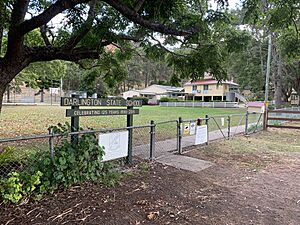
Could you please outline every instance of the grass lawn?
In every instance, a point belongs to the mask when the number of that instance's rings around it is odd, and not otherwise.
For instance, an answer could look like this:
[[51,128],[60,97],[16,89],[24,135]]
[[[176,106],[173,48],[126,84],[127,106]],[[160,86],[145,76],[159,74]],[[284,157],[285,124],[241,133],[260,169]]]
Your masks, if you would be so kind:
[[[47,133],[47,128],[51,125],[55,125],[58,123],[63,123],[66,121],[70,122],[70,118],[65,117],[65,111],[68,107],[50,106],[8,106],[3,108],[2,113],[0,116],[0,137],[10,137],[24,135]],[[144,125],[149,124],[150,120],[154,120],[156,122],[179,119],[180,115],[183,119],[193,119],[203,117],[207,114],[210,116],[217,115],[227,115],[232,114],[243,113],[246,111],[242,109],[207,108],[181,108],[171,107],[149,106],[144,106],[140,108],[140,114],[134,116],[134,125]],[[122,127],[126,126],[126,116],[105,116],[101,117],[80,117],[80,126],[84,128],[90,127],[95,129],[100,128],[107,128]]]

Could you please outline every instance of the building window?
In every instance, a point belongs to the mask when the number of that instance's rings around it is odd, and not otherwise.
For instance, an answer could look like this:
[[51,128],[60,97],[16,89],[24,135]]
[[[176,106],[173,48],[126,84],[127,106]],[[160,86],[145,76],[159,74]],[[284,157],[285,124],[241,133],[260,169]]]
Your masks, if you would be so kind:
[[208,85],[204,85],[204,90],[208,90]]
[[193,85],[192,88],[193,91],[197,91],[197,85]]

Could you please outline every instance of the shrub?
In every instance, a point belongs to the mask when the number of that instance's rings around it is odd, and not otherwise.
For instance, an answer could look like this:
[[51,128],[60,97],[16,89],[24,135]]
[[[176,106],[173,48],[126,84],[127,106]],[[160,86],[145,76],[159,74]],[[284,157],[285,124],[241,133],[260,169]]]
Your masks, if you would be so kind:
[[12,172],[8,174],[8,178],[2,179],[0,180],[1,196],[4,202],[5,203],[10,202],[15,203],[19,202],[22,198],[31,196],[31,195],[41,183],[41,178],[43,174],[39,171],[36,171],[33,175],[29,175],[25,173]]
[[159,101],[162,102],[178,102],[178,99],[171,98],[167,97],[161,97]]
[[[66,188],[74,184],[79,184],[86,181],[97,181],[102,182],[108,186],[113,186],[119,181],[121,177],[120,173],[109,164],[105,166],[102,160],[104,153],[103,148],[98,145],[96,134],[86,134],[78,137],[78,144],[71,143],[68,139],[63,139],[60,145],[55,147],[55,154],[53,158],[51,158],[48,152],[39,153],[28,159],[28,169],[20,173],[16,172],[11,172],[8,177],[0,180],[1,196],[4,202],[9,202],[16,203],[25,197],[33,196],[39,199],[47,192],[52,192],[61,186]],[[64,126],[60,125],[56,127],[51,127],[58,133],[66,133],[69,128],[68,124]]]

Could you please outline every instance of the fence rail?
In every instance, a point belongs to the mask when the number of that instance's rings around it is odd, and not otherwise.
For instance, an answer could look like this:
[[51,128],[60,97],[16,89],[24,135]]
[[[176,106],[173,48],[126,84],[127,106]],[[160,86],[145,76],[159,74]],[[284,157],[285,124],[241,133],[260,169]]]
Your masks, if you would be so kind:
[[170,107],[201,107],[218,108],[235,108],[239,107],[237,102],[160,102],[159,106]]
[[[300,129],[300,107],[289,107],[291,108],[287,108],[271,110],[267,111],[266,116],[266,128],[270,127],[273,128],[277,128],[296,129]],[[294,122],[294,123],[286,125],[286,123],[292,123],[290,122]]]

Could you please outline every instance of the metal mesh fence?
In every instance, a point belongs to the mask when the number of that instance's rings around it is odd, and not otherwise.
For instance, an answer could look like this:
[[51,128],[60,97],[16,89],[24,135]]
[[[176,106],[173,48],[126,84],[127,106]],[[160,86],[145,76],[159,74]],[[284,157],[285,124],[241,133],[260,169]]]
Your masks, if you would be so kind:
[[25,140],[21,140],[12,142],[8,142],[0,143],[0,176],[2,177],[13,171],[24,171],[30,168],[40,160],[44,154],[49,154],[49,138],[35,138],[37,139]]
[[249,134],[254,133],[260,131],[264,130],[263,129],[264,114],[260,113],[250,113],[252,114],[248,114],[248,118],[247,133],[245,134]]
[[132,152],[134,156],[136,156],[149,159],[150,155],[150,126],[129,127],[112,129],[90,130],[75,132],[67,134],[40,135],[36,136],[20,137],[5,139],[0,139],[0,177],[6,177],[10,172],[17,171],[19,172],[26,171],[46,158],[43,156],[48,156],[54,155],[58,148],[63,142],[65,140],[72,144],[76,144],[79,137],[88,134],[92,134],[96,136],[97,140],[101,139],[101,135],[106,133],[127,131],[132,130]]
[[113,132],[132,131],[132,144],[131,142],[133,156],[145,159],[158,157],[172,151],[180,150],[185,147],[195,145],[196,127],[199,123],[202,125],[208,124],[208,141],[219,139],[232,137],[238,134],[244,133],[249,134],[261,130],[263,121],[263,115],[258,113],[254,114],[239,114],[228,116],[215,116],[207,118],[183,120],[179,124],[179,120],[172,120],[163,122],[155,123],[151,125],[129,127],[95,130],[81,131],[65,135],[52,134],[40,135],[28,137],[20,137],[8,139],[0,139],[0,176],[5,176],[12,171],[23,171],[42,160],[44,155],[54,155],[56,150],[55,146],[59,146],[64,139],[72,140],[76,142],[76,138],[71,138],[75,133],[80,136],[93,133],[98,139],[101,134]]
[[146,126],[144,127],[138,128],[134,128],[133,131],[133,144],[132,142],[133,150],[133,155],[142,158],[146,158],[144,159],[150,158],[150,126]]
[[177,146],[178,138],[177,140],[178,132],[177,130],[178,126],[178,121],[174,120],[170,121],[168,121],[157,123],[155,127],[155,156],[157,157],[165,153],[166,152],[176,151],[177,150]]
[[213,117],[209,117],[208,125],[209,135],[209,140],[213,140],[220,139],[224,138],[224,139],[228,138],[228,134],[229,118],[228,116],[211,116]]

